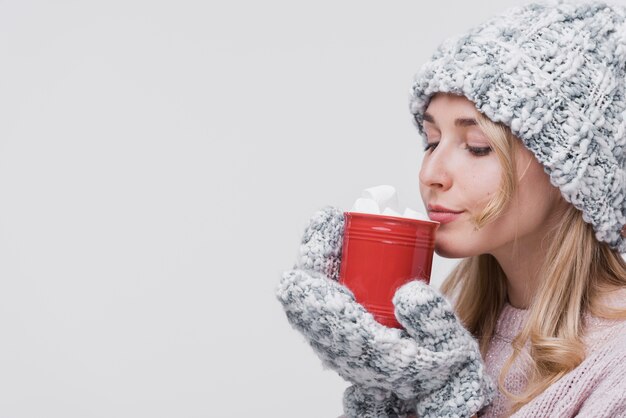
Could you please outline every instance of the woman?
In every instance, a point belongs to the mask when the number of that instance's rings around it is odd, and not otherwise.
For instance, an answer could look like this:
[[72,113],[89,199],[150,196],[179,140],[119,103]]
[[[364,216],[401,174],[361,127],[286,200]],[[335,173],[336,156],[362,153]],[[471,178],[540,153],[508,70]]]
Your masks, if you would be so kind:
[[323,363],[354,384],[344,393],[344,409],[347,416],[448,416],[521,417],[626,416],[626,264],[620,254],[626,252],[626,9],[600,2],[533,4],[512,9],[441,45],[416,76],[411,92],[411,110],[426,147],[419,178],[421,196],[432,218],[439,211],[452,213],[437,231],[435,250],[441,257],[464,258],[442,285],[442,293],[416,281],[399,288],[394,297],[395,315],[406,330],[389,329],[377,323],[337,280],[343,229],[341,211],[329,207],[317,213],[306,230],[300,256],[293,270],[285,272],[277,293],[291,324],[306,336]]

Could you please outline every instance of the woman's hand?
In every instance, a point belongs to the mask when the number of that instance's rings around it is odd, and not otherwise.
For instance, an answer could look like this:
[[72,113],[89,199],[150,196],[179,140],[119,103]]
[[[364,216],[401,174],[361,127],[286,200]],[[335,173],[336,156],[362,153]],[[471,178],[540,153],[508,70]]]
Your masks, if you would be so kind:
[[419,417],[454,415],[469,417],[490,401],[494,391],[493,384],[485,373],[477,343],[458,321],[449,304],[437,290],[419,281],[413,281],[401,287],[394,296],[395,314],[403,329],[388,328],[380,324],[354,298],[351,291],[337,282],[343,237],[343,212],[328,206],[315,214],[305,232],[297,261],[293,269],[284,273],[278,288],[277,295],[292,326],[304,335],[325,366],[331,368],[347,380],[363,388],[375,388],[391,393],[399,399],[413,403]]

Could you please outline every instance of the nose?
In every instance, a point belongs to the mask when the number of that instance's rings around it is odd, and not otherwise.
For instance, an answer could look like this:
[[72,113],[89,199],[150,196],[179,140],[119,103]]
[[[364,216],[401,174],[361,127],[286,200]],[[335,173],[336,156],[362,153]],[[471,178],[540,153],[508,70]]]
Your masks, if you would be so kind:
[[450,168],[450,156],[445,153],[441,143],[435,148],[430,150],[428,154],[424,156],[419,174],[419,180],[423,186],[443,190],[449,189],[452,185],[452,178]]

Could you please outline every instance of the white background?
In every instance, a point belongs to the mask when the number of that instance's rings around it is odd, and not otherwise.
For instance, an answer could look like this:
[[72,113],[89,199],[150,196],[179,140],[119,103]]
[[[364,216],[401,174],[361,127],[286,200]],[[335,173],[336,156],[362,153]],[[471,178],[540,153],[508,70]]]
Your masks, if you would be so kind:
[[[347,383],[325,369],[301,336],[290,327],[273,293],[281,273],[293,264],[302,232],[310,216],[327,203],[348,210],[362,189],[383,183],[397,186],[402,204],[423,211],[417,184],[422,144],[408,112],[408,94],[412,76],[443,39],[462,32],[518,1],[501,1],[494,10],[491,2],[349,1],[121,1],[0,1],[0,417],[335,417],[341,413],[341,396]],[[435,259],[433,282],[437,285],[458,260]]]

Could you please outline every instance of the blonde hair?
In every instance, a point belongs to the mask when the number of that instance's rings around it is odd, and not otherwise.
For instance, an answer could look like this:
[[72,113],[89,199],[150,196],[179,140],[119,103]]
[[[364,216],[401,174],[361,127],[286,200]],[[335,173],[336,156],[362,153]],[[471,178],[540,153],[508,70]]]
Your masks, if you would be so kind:
[[[539,287],[529,307],[528,318],[521,332],[512,342],[513,352],[501,371],[498,381],[499,390],[512,401],[511,415],[583,361],[585,357],[585,348],[582,340],[584,311],[608,319],[626,319],[626,310],[613,309],[601,303],[602,294],[618,288],[626,288],[626,263],[619,253],[596,239],[591,225],[584,222],[581,212],[570,204],[560,221],[550,233],[545,259],[539,271]],[[465,326],[478,339],[483,356],[485,355],[499,316],[507,297],[506,276],[495,258],[487,253],[467,258],[460,262],[442,284],[442,292],[448,296],[454,295],[456,313]],[[501,215],[517,188],[516,152],[521,142],[506,125],[493,122],[480,113],[477,118],[479,126],[487,136],[503,167],[503,175],[499,192],[480,214],[473,219],[478,229]],[[517,357],[522,357],[528,373],[528,383],[522,393],[514,394],[504,388],[504,380]],[[522,350],[528,344],[528,353]]]

